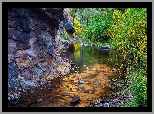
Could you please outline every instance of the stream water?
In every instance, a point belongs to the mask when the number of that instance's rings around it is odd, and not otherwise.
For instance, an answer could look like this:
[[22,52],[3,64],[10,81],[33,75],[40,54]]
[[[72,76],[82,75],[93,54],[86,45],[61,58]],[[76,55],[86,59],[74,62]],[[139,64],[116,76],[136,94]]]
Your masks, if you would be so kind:
[[116,51],[112,50],[108,52],[104,52],[99,49],[89,46],[85,46],[87,47],[81,47],[73,53],[74,52],[66,52],[65,57],[66,55],[66,58],[70,59],[76,64],[73,64],[71,69],[71,73],[64,77],[60,78],[60,81],[59,86],[56,90],[56,99],[55,99],[51,102],[47,104],[42,103],[41,102],[39,106],[58,107],[72,107],[69,102],[75,97],[79,97],[81,101],[74,106],[79,107],[84,107],[89,106],[90,103],[99,98],[103,96],[109,97],[111,93],[116,91],[115,89],[111,87],[110,80],[113,79],[123,80],[122,75],[120,68],[122,61],[119,55]]

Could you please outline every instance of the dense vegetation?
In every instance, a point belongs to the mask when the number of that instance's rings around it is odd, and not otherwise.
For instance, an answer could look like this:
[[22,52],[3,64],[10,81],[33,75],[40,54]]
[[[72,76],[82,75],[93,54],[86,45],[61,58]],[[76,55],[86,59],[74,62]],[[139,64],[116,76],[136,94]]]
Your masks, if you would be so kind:
[[81,9],[75,8],[69,8],[70,12],[73,17],[75,29],[74,37],[76,38],[80,36],[82,41],[85,41],[95,46],[99,47],[103,45],[108,44],[113,48],[116,48],[120,52],[123,57],[123,60],[127,62],[128,67],[127,72],[129,84],[129,89],[125,90],[122,91],[129,94],[131,94],[134,96],[132,101],[128,103],[123,105],[123,106],[130,107],[137,107],[141,106],[143,107],[147,106],[147,15],[146,8],[123,8],[119,9],[115,8],[79,8]]

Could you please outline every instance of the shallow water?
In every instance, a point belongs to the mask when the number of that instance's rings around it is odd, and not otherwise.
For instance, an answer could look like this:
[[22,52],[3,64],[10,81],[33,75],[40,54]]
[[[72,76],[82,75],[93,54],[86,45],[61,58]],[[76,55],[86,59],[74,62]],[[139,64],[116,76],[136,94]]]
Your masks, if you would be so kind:
[[[59,107],[73,107],[71,106],[70,105],[70,101],[76,96],[80,97],[80,102],[74,106],[78,107],[82,107],[89,106],[89,105],[92,101],[101,97],[102,96],[109,96],[111,92],[112,93],[116,90],[110,89],[109,79],[116,78],[122,80],[120,71],[119,67],[120,68],[122,61],[116,51],[111,50],[108,52],[103,52],[99,49],[97,49],[93,47],[81,47],[73,53],[69,52],[66,52],[66,58],[71,60],[76,64],[71,67],[71,73],[66,76],[61,78],[60,81],[59,87],[57,89],[56,99],[54,99],[54,101],[47,104],[44,106],[52,107],[50,106]],[[111,70],[115,67],[116,71]],[[42,107],[43,104],[38,105]]]

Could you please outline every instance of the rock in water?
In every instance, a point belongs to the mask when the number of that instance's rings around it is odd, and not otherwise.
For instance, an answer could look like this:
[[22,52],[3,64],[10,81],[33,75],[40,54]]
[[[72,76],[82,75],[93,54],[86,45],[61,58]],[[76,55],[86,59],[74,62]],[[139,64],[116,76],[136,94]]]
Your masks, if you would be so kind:
[[78,102],[79,104],[80,99],[81,98],[77,96],[75,97],[71,100],[70,105],[73,106],[77,104]]
[[102,45],[101,50],[106,51],[110,50],[110,46],[108,44],[107,46],[103,46]]
[[88,42],[84,42],[83,44],[84,46],[88,46],[89,45]]
[[115,71],[117,70],[114,68],[112,68],[113,73]]
[[84,84],[84,81],[82,79],[78,78],[78,83],[80,84]]

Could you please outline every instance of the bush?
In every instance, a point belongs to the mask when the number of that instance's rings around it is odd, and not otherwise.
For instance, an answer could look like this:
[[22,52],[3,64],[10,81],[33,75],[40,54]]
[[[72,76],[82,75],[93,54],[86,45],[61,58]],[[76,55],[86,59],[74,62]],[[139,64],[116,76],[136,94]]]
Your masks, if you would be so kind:
[[107,11],[106,9],[104,10],[103,10],[102,14],[98,13],[95,13],[89,17],[88,21],[88,25],[84,27],[82,34],[82,35],[84,39],[88,39],[92,42],[99,42],[104,41],[103,36],[105,36],[107,34],[106,31],[109,27],[113,20],[112,17],[112,10]]
[[82,28],[83,28],[81,24],[80,25],[80,20],[77,18],[75,18],[73,19],[75,31],[73,35],[74,35],[75,38],[76,35],[80,35],[81,37],[82,33]]
[[147,73],[140,68],[138,71],[134,71],[128,75],[129,79],[128,77],[130,91],[132,92],[133,96],[133,97],[132,101],[129,102],[121,106],[124,107],[146,107],[147,105],[147,76],[146,78]]
[[146,71],[147,67],[147,30],[147,18],[146,9],[144,8],[128,8],[124,14],[117,10],[114,10],[113,17],[115,21],[108,29],[108,36],[110,36],[112,38],[111,43],[112,46],[118,48],[118,50],[121,50],[124,57],[124,60],[131,60],[132,64],[138,64],[140,60],[140,65],[141,63]]
[[[144,8],[129,8],[127,9],[126,9],[125,13],[123,13],[117,10],[114,10],[113,16],[114,22],[108,29],[108,36],[112,37],[111,38],[110,43],[111,46],[116,48],[121,51],[125,61],[130,62],[128,63],[131,64],[128,71],[131,73],[128,76],[130,83],[131,92],[134,96],[132,101],[122,106],[140,107],[144,107],[147,106],[147,59],[147,16],[146,9]],[[135,70],[132,70],[135,68],[132,66],[137,66]]]

